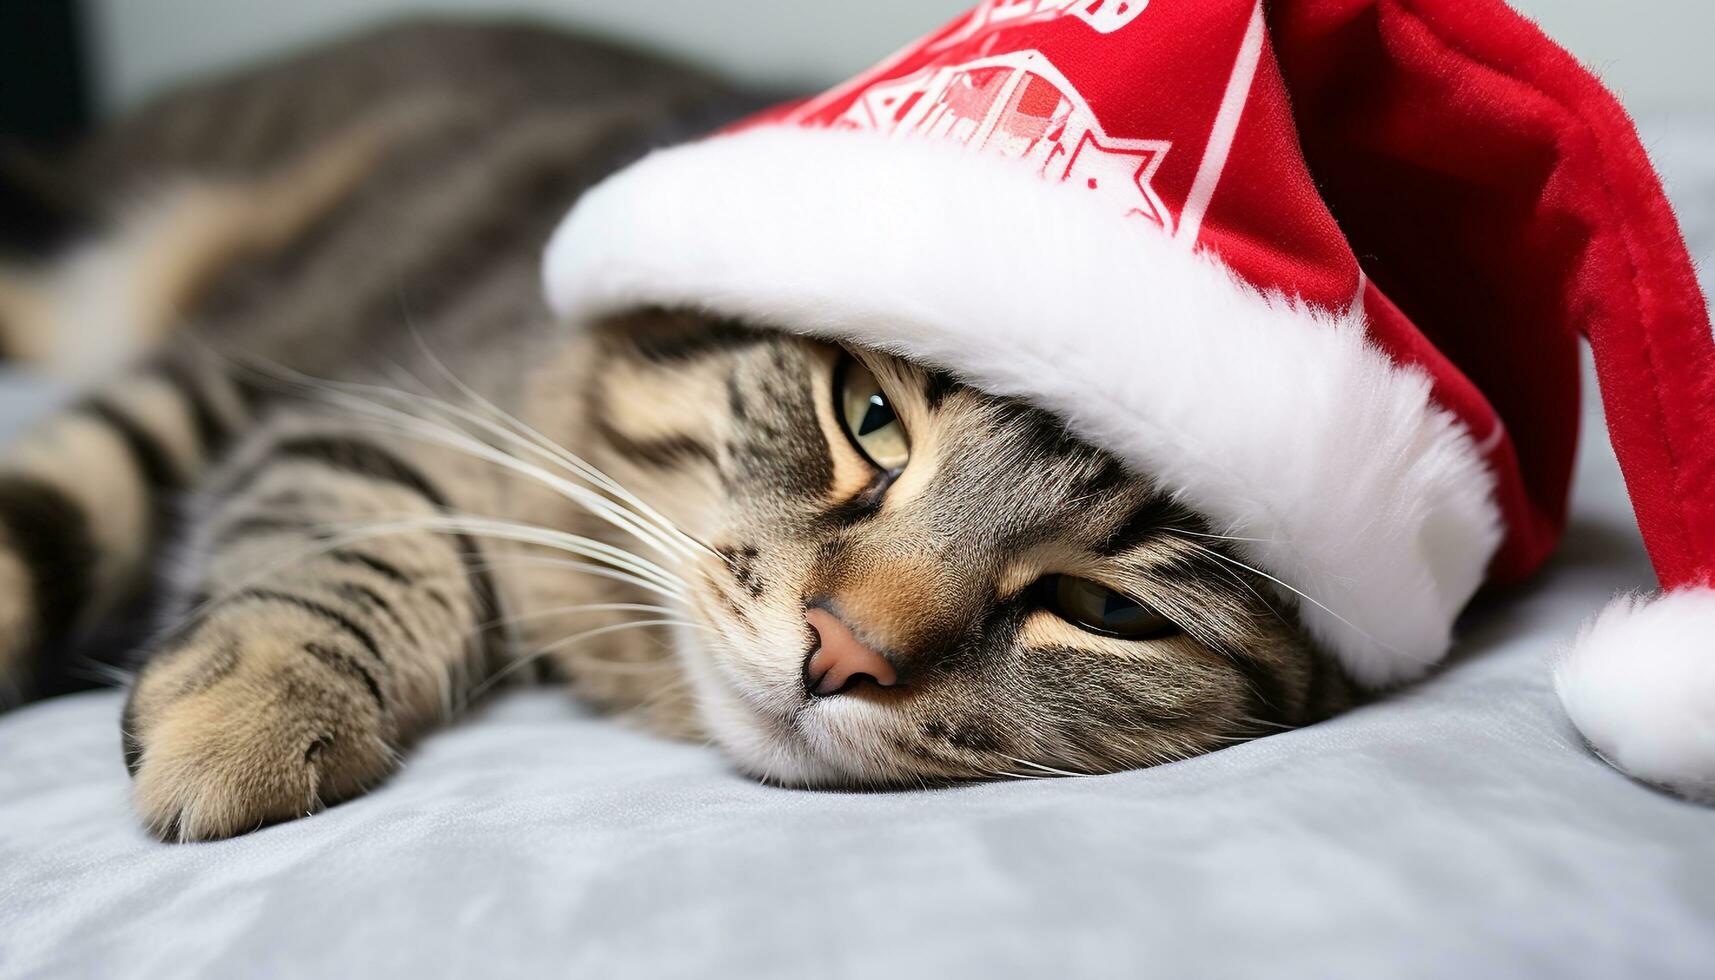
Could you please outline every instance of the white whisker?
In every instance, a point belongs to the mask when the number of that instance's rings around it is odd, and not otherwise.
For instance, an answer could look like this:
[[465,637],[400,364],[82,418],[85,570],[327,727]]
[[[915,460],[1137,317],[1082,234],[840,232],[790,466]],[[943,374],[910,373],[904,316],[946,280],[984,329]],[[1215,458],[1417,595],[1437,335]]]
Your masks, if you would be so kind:
[[586,640],[629,629],[651,626],[678,626],[694,628],[702,628],[700,624],[682,620],[660,619],[630,621],[584,631],[555,641],[515,660],[480,683],[467,694],[465,700],[468,704],[499,682],[517,671],[549,654]]
[[1163,528],[1164,533],[1175,535],[1183,535],[1218,540],[1259,543],[1274,543],[1275,539],[1218,534],[1207,532],[1201,532],[1178,527]]
[[[577,537],[524,524],[494,521],[487,527],[460,523],[456,517],[372,523],[306,525],[305,532],[334,533],[333,537],[284,556],[211,596],[197,607],[187,611],[187,616],[194,616],[232,596],[330,551],[369,539],[416,531],[456,533],[536,544],[559,551],[573,551],[560,537]],[[587,563],[551,559],[547,556],[505,556],[542,561],[623,582],[676,601],[684,601],[683,582],[675,577],[646,576],[602,562],[602,558]]]
[[556,651],[581,641],[625,629],[647,626],[673,626],[704,630],[703,624],[681,619],[661,618],[657,619],[632,621],[588,630],[562,638],[534,651],[534,656]]
[[[534,480],[568,500],[578,504],[593,515],[646,543],[676,561],[691,553],[690,549],[608,498],[556,475],[536,465],[448,425],[352,395],[325,391],[327,398],[354,412],[366,415],[373,421],[392,424],[399,433],[461,452]],[[394,396],[421,397],[386,389],[377,389]]]
[[[563,465],[611,493],[642,515],[651,519],[663,530],[694,547],[712,555],[717,554],[712,547],[679,529],[674,523],[603,472],[512,414],[500,408],[456,376],[434,353],[413,329],[413,337],[423,355],[443,378],[464,397],[497,419],[512,431],[511,438],[524,438],[535,445],[537,450],[557,458]],[[443,402],[444,407],[487,427],[493,424],[450,403]]]
[[1403,657],[1409,656],[1405,651],[1378,639],[1317,599],[1276,577],[1213,549],[1195,543],[1187,540],[1186,544],[1222,561],[1227,562],[1270,581],[1291,592],[1325,612],[1363,637],[1391,652]]
[[582,612],[606,612],[627,611],[648,612],[660,614],[672,614],[678,610],[665,606],[639,603],[592,603],[556,606],[517,615],[493,619],[478,625],[476,630],[482,630],[501,625],[515,624],[563,615],[569,615]]
[[[318,379],[278,366],[254,366],[270,380],[319,396],[325,400],[376,421],[390,422],[406,430],[406,434],[481,458],[535,479],[604,520],[668,553],[691,554],[694,548],[713,553],[708,546],[679,530],[674,524],[596,468],[516,420],[533,438],[527,438],[471,411],[432,396],[379,385]],[[402,400],[421,409],[453,417],[537,455],[621,498],[620,502],[550,475],[544,470],[444,422],[383,403],[377,399]],[[505,414],[452,378],[469,396],[501,414]]]
[[543,457],[609,493],[631,509],[630,513],[651,523],[675,544],[717,555],[711,547],[679,529],[671,520],[596,467],[584,460],[478,393],[444,365],[421,338],[413,333],[413,338],[432,367],[462,395],[490,415],[492,419],[435,396],[368,384],[309,380],[310,384],[351,391],[366,391],[390,398],[403,398],[435,412],[446,414]]
[[[469,516],[438,515],[397,519],[393,521],[358,525],[374,529],[425,530],[472,534],[486,538],[540,546],[589,558],[653,581],[677,596],[682,596],[686,580],[647,559],[604,542],[584,536],[529,524],[492,518]],[[341,529],[341,524],[325,525],[334,530]]]
[[1080,777],[1088,774],[1082,773],[1059,769],[1033,762],[1025,759],[1008,756],[1002,756],[1010,761],[1050,774],[1065,777]]

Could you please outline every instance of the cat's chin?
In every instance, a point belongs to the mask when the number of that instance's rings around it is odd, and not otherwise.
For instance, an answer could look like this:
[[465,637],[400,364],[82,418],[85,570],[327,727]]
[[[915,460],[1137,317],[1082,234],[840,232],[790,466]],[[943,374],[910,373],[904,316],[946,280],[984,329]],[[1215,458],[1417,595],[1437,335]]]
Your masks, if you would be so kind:
[[736,767],[750,777],[769,784],[803,788],[873,787],[883,782],[863,761],[870,753],[852,742],[852,734],[867,730],[879,732],[878,718],[865,722],[854,717],[875,708],[854,704],[836,704],[834,699],[812,699],[795,677],[767,686],[753,682],[744,671],[722,663],[720,653],[692,640],[680,643],[679,657],[691,680],[702,730],[723,750]]
[[880,789],[923,785],[928,781],[959,778],[954,775],[926,770],[891,750],[893,723],[885,708],[852,697],[814,698],[804,694],[792,711],[762,709],[728,684],[716,681],[698,700],[704,730],[743,773],[768,784],[807,789]]
[[699,708],[706,732],[742,772],[765,783],[804,788],[853,785],[862,781],[837,759],[829,758],[806,738],[801,724],[802,713],[783,715],[759,711],[723,682],[699,698]]

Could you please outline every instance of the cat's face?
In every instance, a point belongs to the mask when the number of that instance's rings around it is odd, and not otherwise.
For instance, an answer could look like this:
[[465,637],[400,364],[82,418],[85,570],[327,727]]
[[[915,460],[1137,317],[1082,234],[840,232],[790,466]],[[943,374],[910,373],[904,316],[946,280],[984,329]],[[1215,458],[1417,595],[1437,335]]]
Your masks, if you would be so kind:
[[1326,674],[1266,581],[1244,569],[1199,522],[1109,455],[1073,438],[1049,414],[977,391],[892,356],[658,313],[610,325],[599,334],[589,401],[611,465],[625,466],[625,482],[711,548],[687,575],[690,615],[706,628],[682,633],[679,652],[708,734],[758,777],[794,785],[907,785],[933,780],[1120,770],[1180,758],[1305,720],[1319,709]]

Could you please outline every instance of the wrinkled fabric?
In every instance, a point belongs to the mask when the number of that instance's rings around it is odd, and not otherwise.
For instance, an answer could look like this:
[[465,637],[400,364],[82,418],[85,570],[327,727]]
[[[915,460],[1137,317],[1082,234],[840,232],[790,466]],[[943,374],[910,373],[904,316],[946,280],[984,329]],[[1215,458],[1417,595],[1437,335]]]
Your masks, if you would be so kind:
[[[765,788],[731,773],[713,749],[658,740],[587,714],[553,689],[510,693],[420,745],[399,775],[370,795],[313,817],[221,843],[170,847],[148,839],[129,812],[113,691],[58,698],[0,717],[0,977],[436,976],[440,975],[1028,977],[1050,975],[1341,977],[1707,977],[1715,967],[1715,813],[1629,782],[1580,746],[1555,704],[1546,665],[1553,649],[1616,590],[1653,585],[1618,473],[1591,408],[1567,545],[1531,587],[1481,601],[1462,623],[1460,653],[1432,678],[1338,719],[1178,764],[1102,778],[1024,780],[931,791],[861,794]],[[1676,118],[1653,144],[1700,256],[1715,250],[1715,127]]]

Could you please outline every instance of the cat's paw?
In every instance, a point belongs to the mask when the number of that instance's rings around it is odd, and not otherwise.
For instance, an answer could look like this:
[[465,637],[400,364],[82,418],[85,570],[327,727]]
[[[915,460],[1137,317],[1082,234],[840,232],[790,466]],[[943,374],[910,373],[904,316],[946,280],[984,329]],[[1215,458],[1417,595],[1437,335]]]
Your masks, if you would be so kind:
[[131,693],[122,722],[126,762],[134,777],[134,804],[151,832],[169,842],[225,838],[313,813],[335,802],[362,793],[397,767],[380,692],[371,672],[350,653],[283,635],[236,636],[212,627],[155,659],[144,669]]

